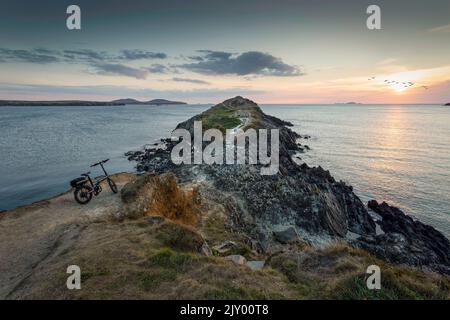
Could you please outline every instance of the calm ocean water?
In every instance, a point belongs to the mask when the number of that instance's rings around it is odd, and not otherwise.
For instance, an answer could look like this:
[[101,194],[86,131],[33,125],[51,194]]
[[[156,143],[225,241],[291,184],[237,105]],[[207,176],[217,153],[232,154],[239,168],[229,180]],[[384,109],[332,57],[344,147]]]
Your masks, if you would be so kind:
[[[361,105],[262,105],[263,110],[267,113],[292,122],[299,133],[311,135],[311,139],[305,141],[312,149],[301,157],[308,165],[319,165],[331,171],[332,175],[353,185],[356,193],[365,201],[369,199],[385,200],[424,222],[432,225],[450,237],[450,108],[441,106]],[[127,151],[139,148],[146,143],[151,143],[162,137],[167,137],[176,124],[208,108],[210,105],[187,105],[181,106],[40,107],[0,107],[0,209],[8,209],[55,195],[68,189],[68,181],[89,169],[90,164],[105,158],[111,159],[106,167],[110,172],[133,171],[133,164],[127,161],[123,154]],[[101,173],[94,168],[93,173]]]

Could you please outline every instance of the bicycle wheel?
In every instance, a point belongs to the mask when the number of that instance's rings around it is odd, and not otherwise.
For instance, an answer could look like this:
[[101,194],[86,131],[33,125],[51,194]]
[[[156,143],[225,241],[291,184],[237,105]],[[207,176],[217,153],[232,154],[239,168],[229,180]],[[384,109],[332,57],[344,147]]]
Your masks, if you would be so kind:
[[75,200],[80,204],[87,204],[92,198],[92,189],[91,187],[86,185],[83,185],[75,189],[74,194]]
[[115,193],[119,192],[118,191],[118,189],[116,185],[112,179],[108,178],[107,181],[108,179],[108,183],[112,192]]

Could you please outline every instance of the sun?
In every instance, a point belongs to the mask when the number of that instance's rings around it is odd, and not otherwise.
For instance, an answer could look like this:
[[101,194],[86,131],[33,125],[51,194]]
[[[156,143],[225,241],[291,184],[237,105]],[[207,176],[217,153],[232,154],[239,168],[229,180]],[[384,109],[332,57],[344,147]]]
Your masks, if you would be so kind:
[[406,86],[402,83],[390,83],[389,86],[391,89],[398,93],[402,93],[408,89],[408,87],[404,87]]

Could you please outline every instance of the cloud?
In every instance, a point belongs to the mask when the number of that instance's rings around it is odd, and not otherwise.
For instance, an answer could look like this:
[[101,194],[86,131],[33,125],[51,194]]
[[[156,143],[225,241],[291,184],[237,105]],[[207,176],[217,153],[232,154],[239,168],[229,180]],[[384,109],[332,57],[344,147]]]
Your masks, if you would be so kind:
[[93,66],[97,69],[97,74],[106,75],[118,75],[136,78],[137,79],[146,79],[149,73],[149,71],[143,69],[139,69],[127,66],[120,64],[97,64]]
[[123,50],[118,53],[111,53],[104,51],[100,51],[89,49],[68,49],[60,51],[41,48],[13,50],[12,49],[0,48],[0,61],[9,62],[13,61],[35,63],[41,64],[46,63],[65,62],[86,64],[84,63],[95,63],[102,62],[115,63],[126,60],[127,61],[131,61],[145,59],[166,59],[167,55],[164,53],[147,51],[138,49],[128,50]]
[[397,59],[395,58],[387,58],[385,59],[378,62],[377,61],[377,65],[381,66],[386,65],[390,65],[397,62]]
[[155,89],[109,85],[87,86],[67,86],[45,85],[23,84],[0,83],[0,93],[4,99],[48,100],[67,99],[96,100],[101,100],[108,101],[121,98],[126,98],[130,97],[142,100],[149,100],[155,98],[162,98],[174,100],[213,102],[218,102],[231,97],[239,95],[249,97],[266,93],[265,91],[248,88],[199,88],[186,90],[172,89]]
[[6,62],[10,61],[19,62],[35,63],[40,64],[45,64],[57,62],[60,60],[52,51],[44,49],[32,49],[34,50],[12,49],[0,48],[0,61]]
[[205,50],[199,50],[204,55],[191,57],[195,62],[183,64],[179,66],[190,71],[202,74],[211,75],[224,75],[228,74],[241,75],[254,75],[277,76],[298,76],[303,74],[301,70],[296,66],[291,65],[284,63],[281,59],[266,53],[255,51],[244,52],[236,55],[228,52]]
[[132,50],[123,50],[121,51],[122,55],[120,58],[122,59],[129,60],[150,59],[165,59],[167,58],[167,54],[163,53],[158,53],[152,52],[136,49]]
[[428,30],[431,32],[437,32],[450,33],[450,24],[442,26],[441,26],[434,28]]
[[169,72],[170,70],[169,68],[161,64],[153,64],[149,67],[145,68],[147,70],[152,73],[157,73],[164,74]]
[[114,58],[107,53],[108,52],[89,50],[91,49],[82,49],[80,50],[64,50],[63,53],[64,58],[65,58],[73,62],[92,62],[111,60]]
[[184,82],[196,84],[202,84],[209,85],[210,83],[206,81],[197,79],[183,78],[175,77],[171,79],[176,82]]

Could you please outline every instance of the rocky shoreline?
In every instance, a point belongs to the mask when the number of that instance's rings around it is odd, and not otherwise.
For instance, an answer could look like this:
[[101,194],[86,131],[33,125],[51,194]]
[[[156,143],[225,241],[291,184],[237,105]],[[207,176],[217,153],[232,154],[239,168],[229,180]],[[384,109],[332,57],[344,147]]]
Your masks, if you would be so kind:
[[[450,243],[446,237],[433,228],[414,220],[398,209],[385,204],[379,205],[374,201],[369,202],[369,207],[379,215],[380,219],[376,221],[371,217],[367,208],[354,193],[352,187],[341,181],[335,181],[330,172],[318,167],[312,168],[305,164],[299,164],[294,156],[303,149],[300,143],[302,137],[290,129],[291,124],[275,117],[264,114],[254,102],[237,96],[211,108],[208,112],[221,109],[234,110],[235,114],[244,115],[250,118],[253,123],[252,128],[280,129],[280,173],[274,176],[261,176],[256,165],[174,165],[170,159],[170,153],[175,144],[170,138],[162,139],[161,143],[140,151],[127,152],[128,160],[137,161],[137,170],[141,172],[153,172],[157,174],[174,173],[181,182],[201,181],[201,190],[217,197],[217,201],[228,208],[232,227],[235,232],[248,236],[253,250],[265,253],[275,252],[281,247],[276,235],[284,234],[293,241],[302,241],[314,246],[326,245],[336,241],[342,241],[364,249],[389,262],[414,266],[446,274],[450,274]],[[201,120],[204,114],[200,114],[176,126],[193,132],[193,121]],[[220,197],[228,193],[231,197]]]
[[[103,181],[103,192],[85,206],[74,202],[72,191],[0,214],[0,299],[286,299],[450,299],[449,241],[436,230],[410,218],[397,209],[383,203],[369,202],[371,213],[353,192],[352,187],[334,179],[329,172],[320,167],[312,168],[299,162],[297,157],[309,136],[301,136],[290,129],[289,123],[265,114],[250,100],[236,96],[193,118],[201,119],[208,126],[225,124],[233,129],[239,123],[250,128],[276,128],[280,130],[280,172],[275,175],[260,175],[260,165],[174,165],[169,154],[176,142],[166,138],[139,151],[126,152],[129,159],[137,162],[138,174],[122,173],[111,176],[121,192],[115,195]],[[81,269],[82,290],[67,290],[67,266],[76,265]],[[380,290],[369,290],[366,285],[367,268],[372,265],[380,266],[382,286]],[[191,131],[194,119],[190,119],[177,126]]]

